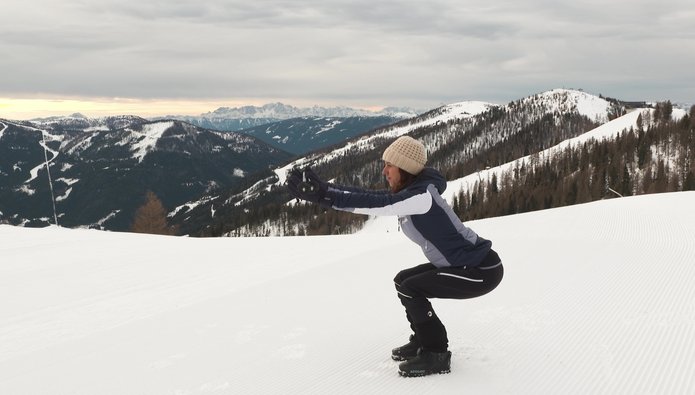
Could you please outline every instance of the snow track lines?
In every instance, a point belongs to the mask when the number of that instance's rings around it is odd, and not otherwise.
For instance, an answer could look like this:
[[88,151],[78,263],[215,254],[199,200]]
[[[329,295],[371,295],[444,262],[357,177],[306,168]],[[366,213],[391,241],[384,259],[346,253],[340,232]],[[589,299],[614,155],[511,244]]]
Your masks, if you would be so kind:
[[407,379],[400,377],[389,350],[407,341],[409,328],[391,280],[398,271],[424,262],[419,248],[395,231],[379,233],[377,223],[366,233],[349,236],[313,237],[188,239],[56,228],[26,229],[0,226],[0,386],[0,393],[197,394],[373,394],[396,393],[438,394],[695,394],[695,264],[695,213],[692,209],[695,191],[617,199],[467,223],[481,235],[492,240],[505,265],[505,279],[492,293],[470,300],[434,300],[432,304],[448,330],[452,360],[450,374]]

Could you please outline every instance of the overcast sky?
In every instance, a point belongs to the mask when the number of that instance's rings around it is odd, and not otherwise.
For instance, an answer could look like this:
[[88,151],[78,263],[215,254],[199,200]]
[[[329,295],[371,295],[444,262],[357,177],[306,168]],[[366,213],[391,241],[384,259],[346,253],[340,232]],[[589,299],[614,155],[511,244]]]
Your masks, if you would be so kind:
[[0,27],[0,97],[6,102],[16,99],[65,99],[106,102],[110,100],[202,102],[209,106],[224,103],[232,106],[280,101],[298,106],[341,105],[358,107],[407,106],[424,109],[465,100],[482,100],[501,104],[549,89],[566,87],[628,100],[667,100],[695,103],[695,1],[593,0],[554,1],[478,0],[383,1],[375,0],[243,0],[3,0]]

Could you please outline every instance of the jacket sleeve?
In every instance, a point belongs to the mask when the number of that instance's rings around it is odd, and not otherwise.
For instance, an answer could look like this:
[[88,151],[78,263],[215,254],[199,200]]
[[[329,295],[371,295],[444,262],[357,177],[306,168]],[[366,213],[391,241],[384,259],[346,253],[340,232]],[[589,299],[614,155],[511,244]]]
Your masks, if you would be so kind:
[[339,210],[351,212],[358,214],[382,216],[395,216],[423,214],[429,211],[432,205],[432,197],[430,193],[427,189],[420,189],[406,190],[396,193],[388,193],[364,191],[357,191],[341,190],[329,187],[327,193],[333,201],[332,207]]
[[378,190],[370,190],[362,188],[351,186],[340,185],[332,183],[328,183],[329,188],[332,188],[343,192],[360,193],[383,194],[387,194],[391,192],[388,189]]

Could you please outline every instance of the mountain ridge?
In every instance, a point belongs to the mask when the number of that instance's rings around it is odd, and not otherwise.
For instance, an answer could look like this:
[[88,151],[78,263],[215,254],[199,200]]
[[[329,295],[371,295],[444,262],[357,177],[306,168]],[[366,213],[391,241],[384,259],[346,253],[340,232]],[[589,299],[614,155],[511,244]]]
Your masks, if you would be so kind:
[[[214,189],[232,187],[243,183],[246,176],[265,171],[269,164],[278,164],[290,158],[290,154],[269,146],[250,136],[232,132],[223,133],[204,129],[178,120],[150,121],[135,117],[100,119],[102,120],[52,120],[42,123],[0,121],[2,131],[0,153],[0,221],[36,226],[53,222],[54,213],[64,226],[97,226],[112,230],[127,230],[136,209],[147,190],[151,190],[160,197],[166,206],[173,207]],[[51,200],[55,201],[57,213],[52,212]],[[46,162],[50,167],[51,178],[46,172]],[[108,224],[102,220],[108,217]]]

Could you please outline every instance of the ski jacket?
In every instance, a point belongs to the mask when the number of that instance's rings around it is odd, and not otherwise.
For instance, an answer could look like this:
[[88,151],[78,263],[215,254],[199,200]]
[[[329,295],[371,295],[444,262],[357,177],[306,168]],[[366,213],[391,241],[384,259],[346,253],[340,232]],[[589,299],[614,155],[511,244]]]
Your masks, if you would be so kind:
[[339,210],[368,215],[392,215],[397,216],[401,228],[406,236],[421,247],[425,255],[435,267],[465,266],[472,267],[478,266],[490,251],[492,243],[476,234],[473,230],[464,225],[441,195],[447,187],[446,179],[434,168],[425,168],[408,187],[396,193],[386,190],[373,191],[333,184],[328,184],[327,196],[332,202],[332,207]]

